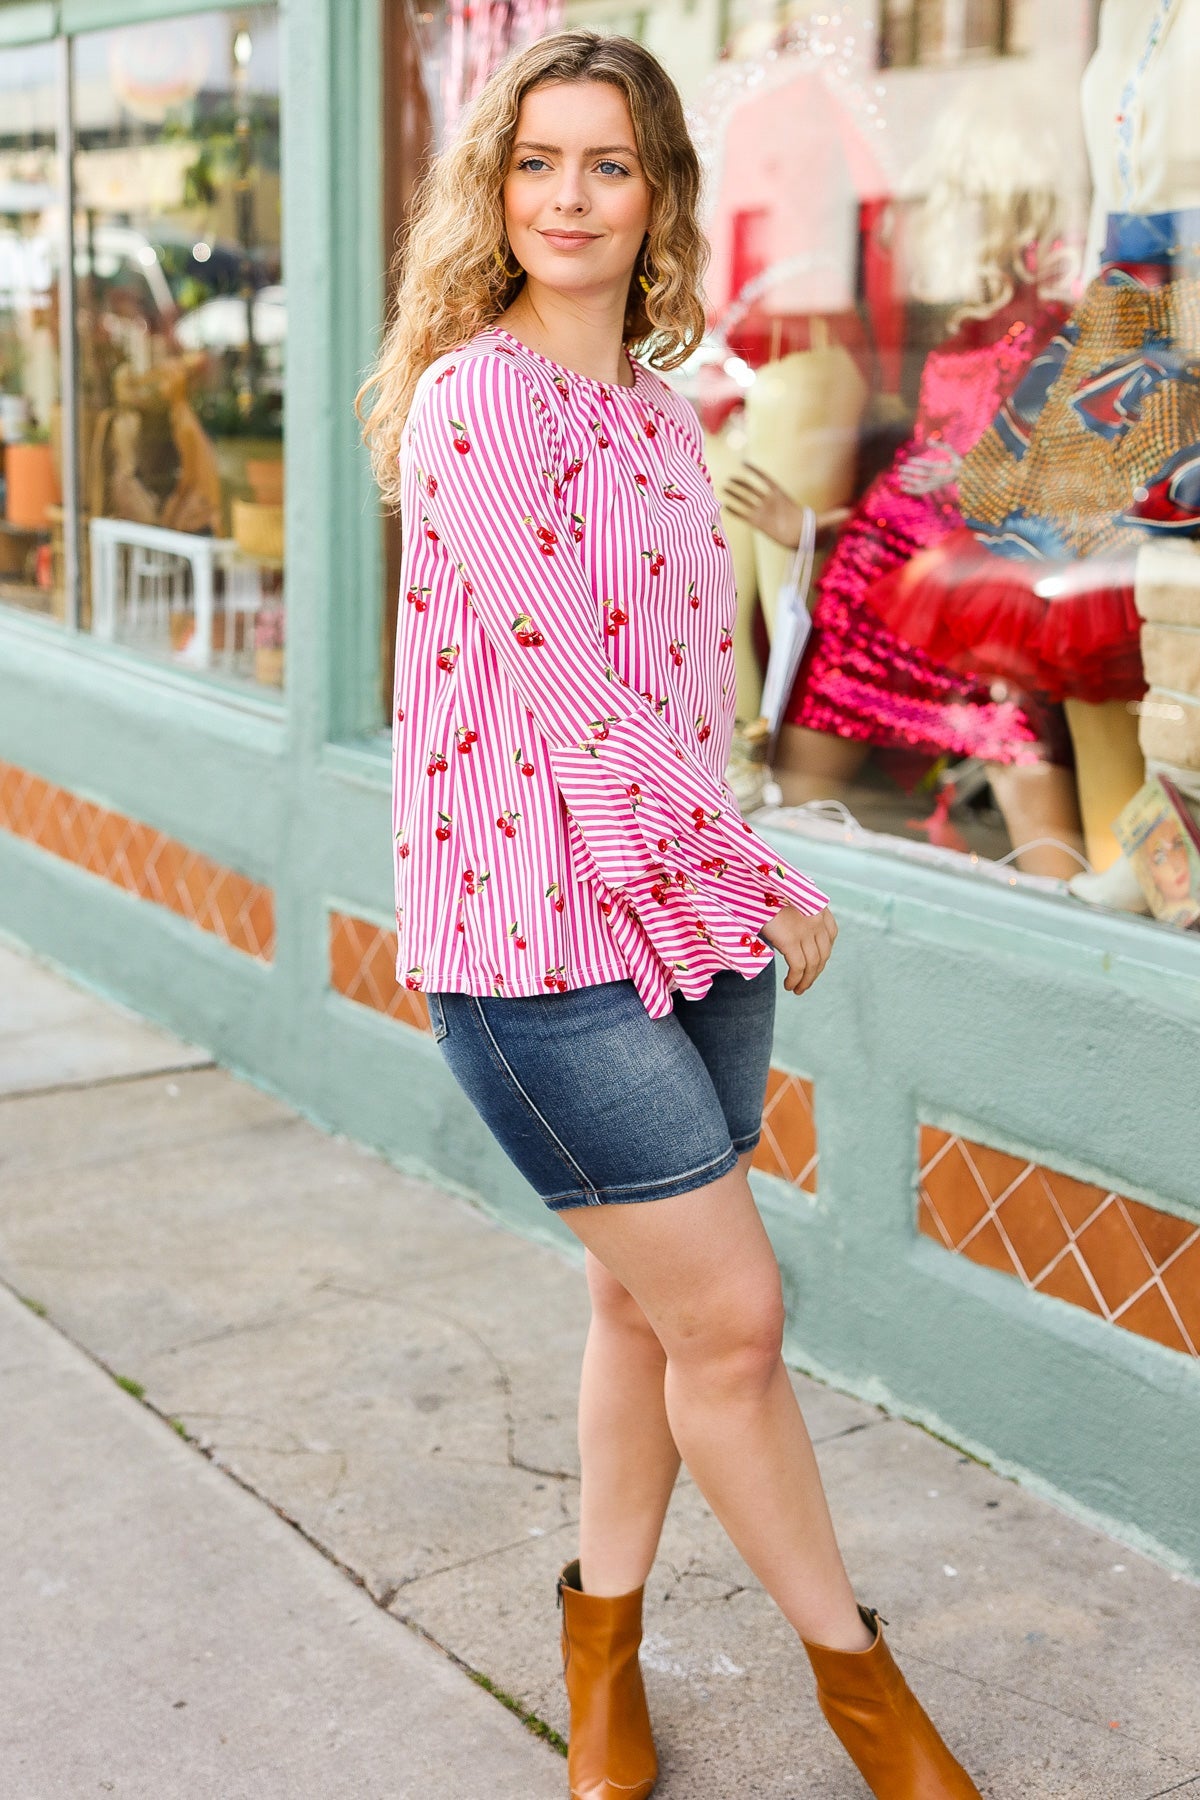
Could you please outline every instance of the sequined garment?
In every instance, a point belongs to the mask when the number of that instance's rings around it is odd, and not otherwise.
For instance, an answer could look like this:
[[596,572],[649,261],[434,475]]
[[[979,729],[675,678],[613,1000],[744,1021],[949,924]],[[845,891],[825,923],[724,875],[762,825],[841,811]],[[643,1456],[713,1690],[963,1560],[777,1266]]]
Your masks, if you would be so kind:
[[1003,763],[1028,763],[1058,754],[1061,735],[1044,709],[977,676],[956,673],[898,637],[884,625],[864,598],[872,584],[963,524],[954,482],[924,496],[907,495],[899,484],[899,473],[916,458],[947,452],[964,457],[981,435],[1034,356],[1064,321],[1061,308],[1033,305],[1025,295],[986,321],[967,321],[948,342],[931,353],[924,368],[914,435],[862,497],[818,583],[813,630],[787,713],[787,723],[877,746],[976,756]]

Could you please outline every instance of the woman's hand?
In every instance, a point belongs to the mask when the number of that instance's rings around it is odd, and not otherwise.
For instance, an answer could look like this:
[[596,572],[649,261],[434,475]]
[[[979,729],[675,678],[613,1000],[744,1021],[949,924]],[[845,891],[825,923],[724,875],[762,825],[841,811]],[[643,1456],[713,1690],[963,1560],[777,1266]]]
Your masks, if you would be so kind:
[[810,988],[824,969],[832,951],[838,928],[829,907],[814,917],[788,905],[760,929],[759,935],[783,955],[788,965],[784,986],[787,991],[798,995]]

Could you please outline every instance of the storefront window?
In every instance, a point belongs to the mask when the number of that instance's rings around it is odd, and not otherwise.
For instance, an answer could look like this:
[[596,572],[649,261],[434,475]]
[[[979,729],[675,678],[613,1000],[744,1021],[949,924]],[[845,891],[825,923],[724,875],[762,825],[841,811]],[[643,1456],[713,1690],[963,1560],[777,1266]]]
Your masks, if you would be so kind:
[[[69,543],[76,546],[75,618],[96,637],[229,681],[281,685],[286,637],[283,547],[283,406],[286,312],[281,255],[279,14],[276,6],[250,6],[75,36],[70,43],[69,94],[57,44],[0,52],[0,436],[5,438],[5,516],[0,538],[0,599],[64,616]],[[74,275],[67,335],[75,370],[73,430],[67,443],[58,373],[64,196],[55,156],[55,118],[64,102],[73,121]],[[69,521],[72,458],[76,472],[74,522]]]
[[282,276],[278,8],[263,5],[81,35],[72,44],[82,566],[90,627],[95,634],[198,669],[274,685],[282,680],[285,632],[283,564],[283,399],[286,310]]
[[0,468],[0,601],[61,619],[65,612],[61,469],[62,433],[56,240],[62,229],[62,188],[56,129],[56,58],[54,45],[44,44],[0,53],[0,442],[3,458]]

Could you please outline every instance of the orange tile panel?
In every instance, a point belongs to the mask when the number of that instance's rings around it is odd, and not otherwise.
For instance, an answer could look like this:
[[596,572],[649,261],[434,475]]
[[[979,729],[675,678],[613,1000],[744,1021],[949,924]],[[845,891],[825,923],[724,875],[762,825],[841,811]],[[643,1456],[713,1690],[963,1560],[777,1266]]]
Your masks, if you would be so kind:
[[331,988],[353,1001],[379,1011],[418,1030],[429,1031],[429,1015],[424,995],[408,989],[396,979],[397,933],[366,920],[338,912],[329,913],[329,979]]
[[919,1140],[920,1167],[916,1215],[917,1230],[948,1251],[1011,1275],[1037,1291],[1096,1314],[1112,1324],[1190,1355],[1200,1355],[1200,1225],[1099,1186],[924,1125]]
[[267,887],[207,857],[149,825],[82,798],[14,765],[0,762],[0,827],[144,900],[166,907],[236,949],[264,962],[273,959],[275,935],[273,892]]
[[997,1221],[1024,1276],[1032,1283],[1058,1257],[1069,1242],[1068,1229],[1050,1202],[1043,1172],[1039,1168],[1025,1171],[996,1210]]
[[762,1134],[752,1160],[753,1167],[790,1183],[811,1194],[816,1192],[818,1157],[811,1081],[773,1066],[769,1073],[763,1115]]
[[988,1201],[959,1140],[951,1139],[945,1142],[930,1161],[923,1161],[921,1172],[921,1190],[941,1225],[951,1246],[957,1249],[988,1215]]

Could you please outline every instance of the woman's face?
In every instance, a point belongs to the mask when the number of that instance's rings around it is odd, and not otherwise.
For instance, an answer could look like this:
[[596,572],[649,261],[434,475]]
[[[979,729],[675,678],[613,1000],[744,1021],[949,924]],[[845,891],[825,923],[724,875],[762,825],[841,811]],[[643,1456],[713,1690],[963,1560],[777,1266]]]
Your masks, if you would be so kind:
[[529,92],[521,103],[503,197],[508,238],[514,256],[535,283],[582,298],[617,289],[623,297],[649,225],[652,199],[637,153],[633,128],[625,96],[607,81],[553,82]]

